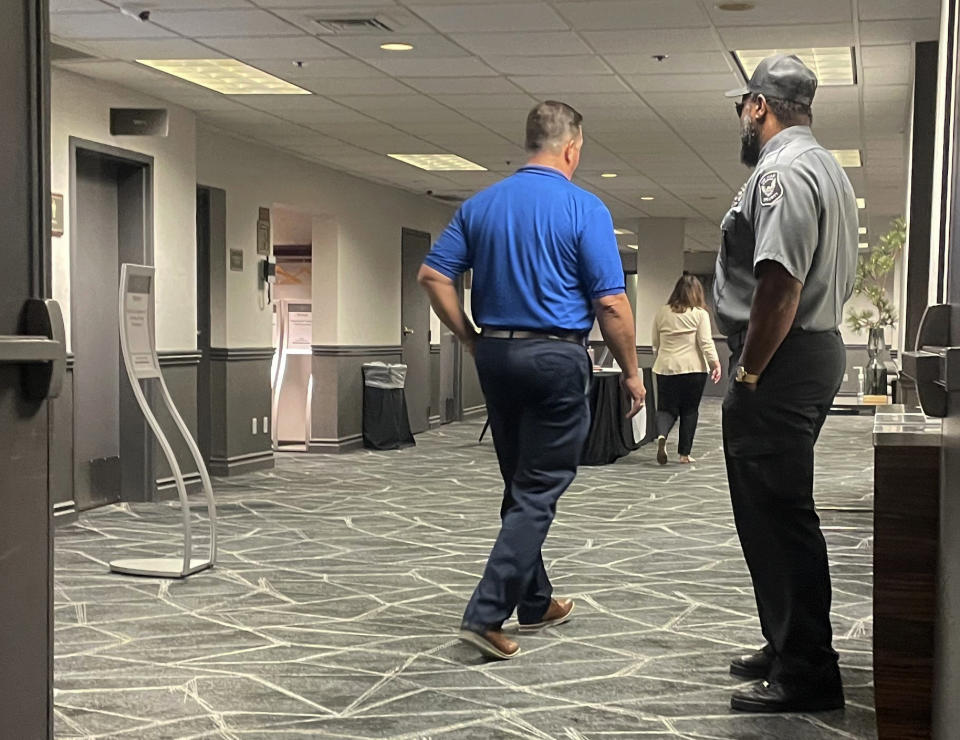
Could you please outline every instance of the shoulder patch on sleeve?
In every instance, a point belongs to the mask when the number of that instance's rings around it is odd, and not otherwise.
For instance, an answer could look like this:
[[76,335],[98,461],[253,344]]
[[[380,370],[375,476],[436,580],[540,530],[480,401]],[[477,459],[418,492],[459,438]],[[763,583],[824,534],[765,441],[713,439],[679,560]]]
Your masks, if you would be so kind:
[[781,200],[784,196],[784,191],[778,171],[774,171],[764,175],[759,181],[760,199],[760,204],[765,207],[773,205]]

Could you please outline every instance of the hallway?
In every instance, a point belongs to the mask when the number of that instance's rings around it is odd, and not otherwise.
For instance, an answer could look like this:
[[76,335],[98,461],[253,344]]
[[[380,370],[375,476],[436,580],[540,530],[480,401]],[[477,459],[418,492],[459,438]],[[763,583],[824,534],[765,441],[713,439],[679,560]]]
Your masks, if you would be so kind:
[[217,568],[179,583],[109,575],[106,561],[123,555],[168,553],[177,536],[178,516],[171,506],[111,507],[87,514],[56,533],[55,735],[59,738],[532,738],[574,740],[609,738],[874,738],[871,669],[871,418],[830,417],[820,446],[817,489],[834,578],[834,627],[847,693],[847,711],[813,716],[750,716],[730,713],[728,659],[758,645],[759,632],[751,590],[733,526],[720,446],[718,401],[704,405],[694,467],[657,466],[649,447],[604,468],[585,468],[562,501],[544,553],[558,594],[577,597],[576,617],[567,625],[520,640],[525,654],[510,662],[488,663],[454,638],[458,620],[497,531],[500,486],[492,444],[476,445],[482,421],[454,425],[418,436],[419,447],[399,452],[280,457],[275,470],[216,481],[222,550]]

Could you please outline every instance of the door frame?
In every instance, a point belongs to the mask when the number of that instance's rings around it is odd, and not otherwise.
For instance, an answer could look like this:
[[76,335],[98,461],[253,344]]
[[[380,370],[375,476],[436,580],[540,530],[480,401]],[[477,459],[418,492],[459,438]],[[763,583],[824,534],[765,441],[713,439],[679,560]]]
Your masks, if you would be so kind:
[[[77,181],[78,157],[82,153],[93,154],[119,164],[139,168],[141,173],[144,264],[153,265],[155,260],[154,233],[154,190],[153,181],[155,169],[154,157],[143,153],[71,135],[68,140],[69,154],[69,221],[70,229],[69,244],[70,266],[69,270],[71,290],[70,297],[70,350],[74,355],[77,347],[76,340],[77,293],[72,288],[79,283],[76,279],[79,264],[78,253],[78,214]],[[153,441],[143,423],[142,448],[135,451],[135,457],[142,462],[142,470],[135,475],[141,489],[148,497],[156,489]],[[118,368],[121,403],[118,424],[122,424],[127,410],[131,419],[141,419],[140,413],[134,404],[123,404],[125,383],[122,369]],[[71,415],[73,439],[81,432],[75,399]],[[146,397],[152,401],[154,397],[152,384],[148,384],[144,390]],[[77,464],[76,449],[74,445],[74,458],[71,462],[75,477]],[[121,471],[121,480],[128,479],[125,471]],[[124,438],[121,434],[121,453],[123,449]],[[121,454],[121,466],[125,465]]]

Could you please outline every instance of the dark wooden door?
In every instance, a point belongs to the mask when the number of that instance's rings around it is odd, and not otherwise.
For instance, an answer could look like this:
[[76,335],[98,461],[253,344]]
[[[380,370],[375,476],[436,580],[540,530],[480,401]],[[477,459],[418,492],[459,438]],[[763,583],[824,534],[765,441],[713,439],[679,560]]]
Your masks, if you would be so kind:
[[[48,402],[26,400],[21,381],[21,366],[0,363],[0,508],[0,719],[0,737],[46,738],[52,735],[52,610],[51,501],[48,472]],[[41,0],[11,0],[3,4],[4,21],[0,30],[0,86],[5,98],[0,108],[0,201],[0,231],[3,235],[0,277],[0,335],[11,336],[23,333],[23,309],[27,299],[43,297],[49,289],[49,188],[47,180],[48,80],[45,35],[47,7]]]
[[429,251],[431,242],[429,234],[412,230],[404,229],[402,233],[402,311],[401,322],[403,361],[407,366],[406,387],[405,391],[411,430],[415,434],[428,430],[429,425],[431,390],[430,351],[430,306],[428,298],[417,282],[418,271]]

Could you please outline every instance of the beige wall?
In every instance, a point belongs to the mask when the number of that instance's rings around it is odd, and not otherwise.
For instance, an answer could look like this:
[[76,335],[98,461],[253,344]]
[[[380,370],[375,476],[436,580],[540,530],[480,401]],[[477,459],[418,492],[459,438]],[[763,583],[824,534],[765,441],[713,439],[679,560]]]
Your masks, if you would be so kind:
[[637,235],[639,247],[637,257],[637,295],[636,300],[637,346],[648,346],[652,345],[652,323],[657,312],[666,301],[675,283],[682,273],[684,264],[684,253],[683,249],[685,225],[684,219],[668,218],[648,218],[637,221]]
[[[132,91],[54,68],[51,81],[51,190],[64,195],[65,224],[63,236],[52,239],[53,296],[61,303],[70,338],[70,272],[71,204],[69,139],[75,137],[133,151],[154,157],[154,248],[157,271],[157,341],[159,350],[183,350],[196,348],[195,212],[196,196],[196,154],[195,117],[190,111]],[[166,107],[169,111],[169,135],[165,137],[110,136],[109,131],[109,111],[110,107]],[[116,290],[116,284],[110,283],[104,289]]]
[[261,347],[270,346],[270,315],[258,292],[256,272],[256,224],[259,208],[277,204],[336,221],[335,245],[324,239],[324,254],[318,254],[314,232],[314,313],[324,312],[324,321],[314,321],[314,341],[319,344],[360,345],[399,345],[401,227],[423,230],[436,237],[452,215],[450,208],[421,196],[353,177],[201,126],[197,135],[197,170],[199,183],[224,189],[227,194],[227,248],[245,250],[245,264],[252,266],[242,272],[228,272],[226,320],[214,321],[213,345],[235,347]]

